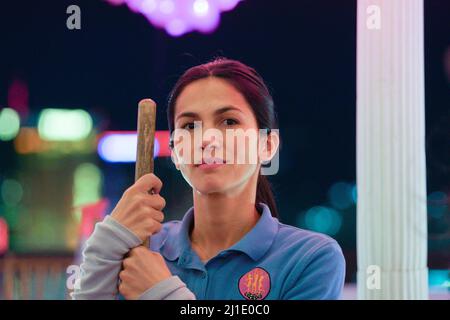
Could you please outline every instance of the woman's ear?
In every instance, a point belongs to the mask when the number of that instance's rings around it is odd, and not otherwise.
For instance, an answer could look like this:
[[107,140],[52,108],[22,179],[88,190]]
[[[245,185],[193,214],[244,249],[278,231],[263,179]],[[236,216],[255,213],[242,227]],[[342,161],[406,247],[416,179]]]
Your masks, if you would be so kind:
[[262,163],[266,163],[270,162],[275,155],[279,147],[280,143],[279,135],[276,129],[267,130],[261,134],[260,133],[259,156]]
[[177,156],[176,153],[172,147],[171,152],[171,159],[173,163],[174,163],[177,170],[180,170],[179,165],[179,161]]

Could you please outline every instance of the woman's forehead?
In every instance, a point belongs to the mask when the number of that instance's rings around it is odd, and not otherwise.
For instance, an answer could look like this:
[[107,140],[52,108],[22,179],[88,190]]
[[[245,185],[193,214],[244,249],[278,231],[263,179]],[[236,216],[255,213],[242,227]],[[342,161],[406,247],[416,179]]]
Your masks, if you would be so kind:
[[175,109],[175,119],[179,113],[191,112],[199,114],[212,114],[219,109],[227,106],[231,106],[246,114],[251,113],[251,109],[244,97],[236,88],[225,80],[217,78],[212,77],[194,81],[185,87],[177,99]]

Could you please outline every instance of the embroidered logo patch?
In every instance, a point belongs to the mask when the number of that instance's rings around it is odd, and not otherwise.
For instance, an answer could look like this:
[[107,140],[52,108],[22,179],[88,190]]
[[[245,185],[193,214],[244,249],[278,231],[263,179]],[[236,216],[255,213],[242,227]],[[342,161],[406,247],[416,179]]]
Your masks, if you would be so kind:
[[268,294],[270,290],[271,283],[270,282],[270,276],[268,272],[260,267],[256,267],[242,276],[239,281],[239,290],[243,297],[248,300],[263,300]]

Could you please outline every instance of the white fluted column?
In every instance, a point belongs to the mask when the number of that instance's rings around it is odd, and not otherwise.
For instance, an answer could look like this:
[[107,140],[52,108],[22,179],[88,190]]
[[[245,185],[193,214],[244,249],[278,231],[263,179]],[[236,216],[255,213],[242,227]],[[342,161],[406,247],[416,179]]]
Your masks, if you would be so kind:
[[357,25],[357,183],[358,191],[357,216],[358,299],[428,299],[427,239],[426,187],[424,96],[424,23],[423,0],[358,0]]

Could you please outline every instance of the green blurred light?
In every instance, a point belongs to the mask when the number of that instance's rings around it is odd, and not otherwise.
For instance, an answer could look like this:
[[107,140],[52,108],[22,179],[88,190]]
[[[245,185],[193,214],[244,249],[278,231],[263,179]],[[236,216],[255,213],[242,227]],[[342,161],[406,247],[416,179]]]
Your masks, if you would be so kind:
[[18,133],[20,128],[20,118],[17,112],[10,108],[5,108],[0,111],[0,140],[6,141],[14,139]]
[[15,229],[20,222],[21,217],[26,216],[28,213],[27,209],[22,205],[13,206],[9,206],[3,205],[4,206],[0,206],[0,215],[3,215],[4,217],[11,229]]
[[355,204],[357,203],[357,185],[354,185],[352,188],[352,199]]
[[333,184],[329,190],[328,195],[331,205],[339,210],[343,210],[348,208],[354,204],[353,192],[352,187],[349,183],[341,182]]
[[[91,163],[83,163],[78,166],[75,170],[74,175],[73,196],[74,206],[77,207],[96,202],[101,198],[101,190],[103,178],[101,171],[97,166]],[[75,217],[79,220],[81,219],[81,211],[77,210],[75,213]]]
[[440,219],[444,217],[448,209],[448,199],[447,195],[443,192],[439,191],[432,193],[428,195],[427,211],[430,216],[436,219]]
[[10,233],[17,236],[11,239],[11,250],[16,252],[49,251],[59,251],[65,249],[65,234],[61,231],[64,226],[65,218],[58,210],[53,211],[35,206],[32,214],[21,214],[14,233]]
[[91,117],[88,112],[80,109],[73,110],[55,109],[45,109],[41,111],[38,122],[38,129],[40,137],[45,140],[56,141],[77,141],[82,140],[88,137],[93,127],[93,122]]
[[23,190],[22,186],[18,181],[11,179],[5,179],[2,184],[1,187],[1,194],[3,202],[8,206],[16,206],[21,201],[23,194]]
[[342,223],[342,218],[340,214],[334,209],[322,206],[316,206],[309,209],[306,213],[304,217],[305,225],[308,229],[330,235],[334,235],[338,233],[341,227]]

